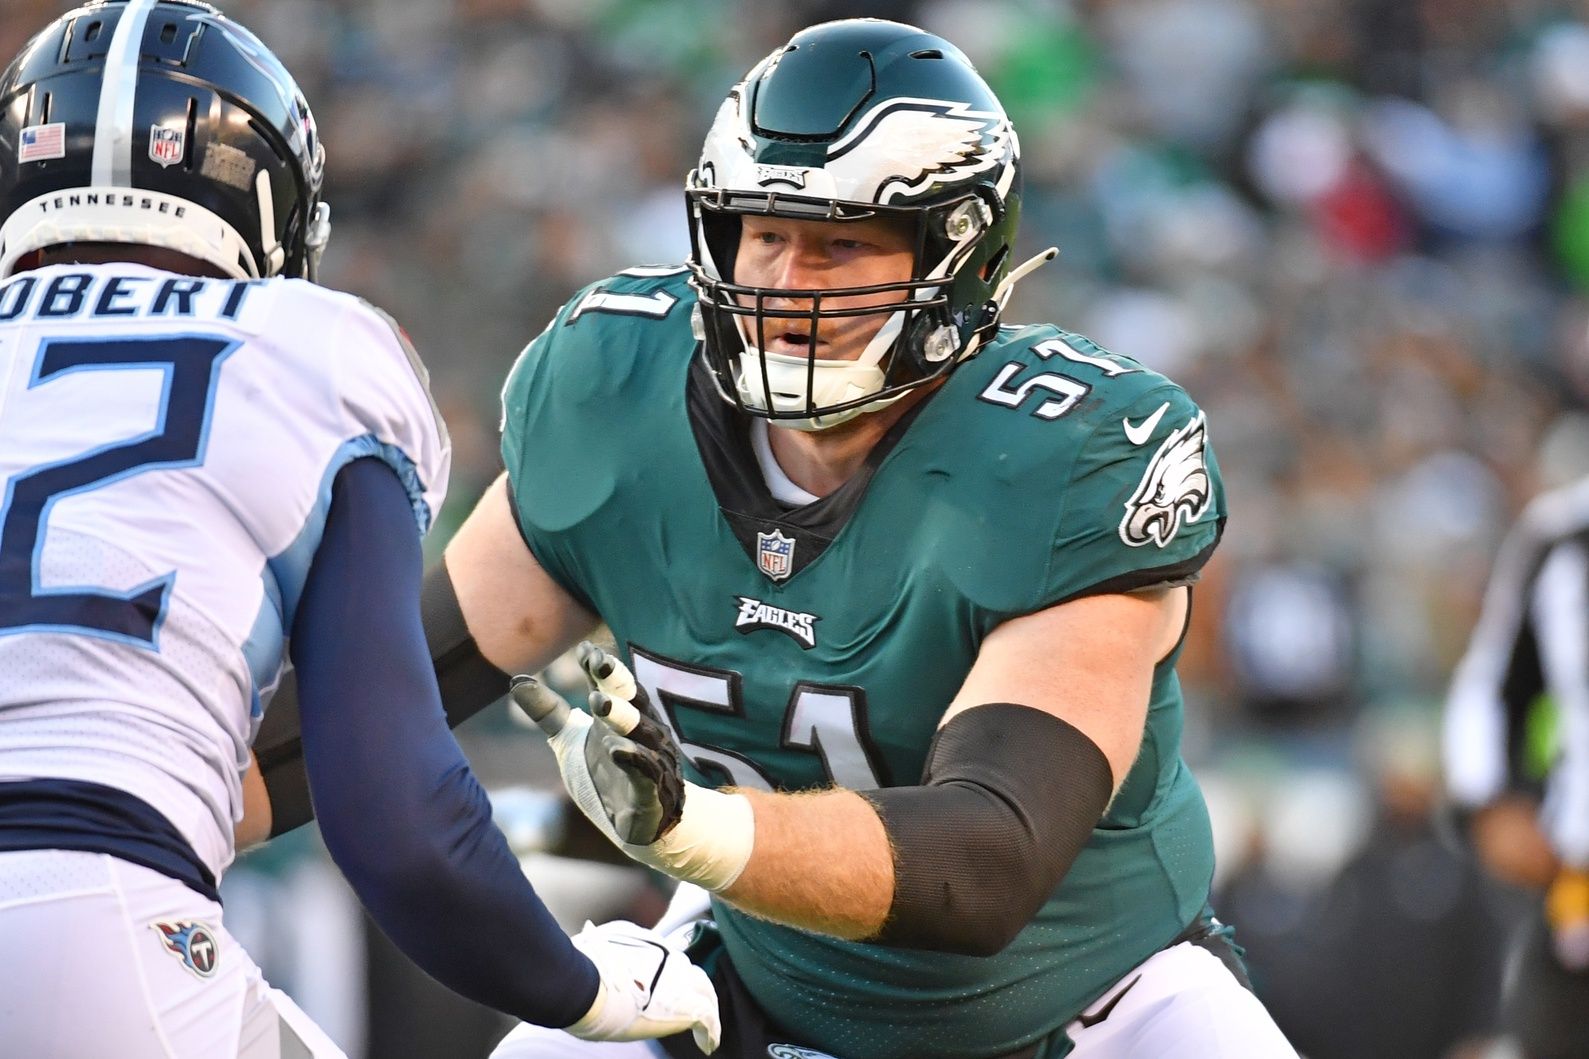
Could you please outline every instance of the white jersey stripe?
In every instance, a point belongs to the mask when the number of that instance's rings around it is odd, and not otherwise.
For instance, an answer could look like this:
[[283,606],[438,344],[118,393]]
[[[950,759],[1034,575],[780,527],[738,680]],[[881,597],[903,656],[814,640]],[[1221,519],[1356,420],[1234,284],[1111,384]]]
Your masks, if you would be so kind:
[[129,0],[118,22],[105,59],[105,71],[98,109],[92,160],[92,181],[95,186],[131,187],[131,171],[134,107],[140,52],[146,24],[156,0]]
[[1589,865],[1589,555],[1580,541],[1565,541],[1552,551],[1537,577],[1532,603],[1545,685],[1556,698],[1560,719],[1561,757],[1550,774],[1544,809],[1545,825],[1559,854],[1576,865]]
[[1444,721],[1443,748],[1447,788],[1455,803],[1468,808],[1483,806],[1503,792],[1508,779],[1506,711],[1501,692],[1525,615],[1527,587],[1540,546],[1525,521],[1504,540],[1494,563],[1479,620],[1467,650],[1456,669],[1448,697]]

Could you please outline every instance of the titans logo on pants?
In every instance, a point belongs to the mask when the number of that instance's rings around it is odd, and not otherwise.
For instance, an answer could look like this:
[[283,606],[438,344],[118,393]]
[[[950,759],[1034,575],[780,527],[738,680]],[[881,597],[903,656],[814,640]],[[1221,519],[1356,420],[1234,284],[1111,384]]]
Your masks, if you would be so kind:
[[150,926],[159,932],[168,951],[179,958],[188,969],[200,978],[209,978],[214,974],[218,960],[218,943],[214,932],[205,924],[189,921],[156,921]]

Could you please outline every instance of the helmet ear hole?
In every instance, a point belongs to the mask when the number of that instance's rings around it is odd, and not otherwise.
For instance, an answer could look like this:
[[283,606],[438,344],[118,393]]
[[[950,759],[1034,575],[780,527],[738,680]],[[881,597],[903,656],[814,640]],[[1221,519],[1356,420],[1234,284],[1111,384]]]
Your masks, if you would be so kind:
[[984,266],[981,272],[982,279],[991,286],[1007,263],[1010,249],[1008,245],[1000,247],[992,256]]

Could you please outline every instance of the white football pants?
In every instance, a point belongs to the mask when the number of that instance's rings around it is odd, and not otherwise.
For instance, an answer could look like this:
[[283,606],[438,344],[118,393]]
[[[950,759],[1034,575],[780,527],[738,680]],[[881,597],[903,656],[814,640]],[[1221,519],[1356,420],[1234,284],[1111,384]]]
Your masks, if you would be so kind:
[[222,907],[163,874],[104,854],[68,851],[0,852],[0,1053],[32,1059],[345,1059],[344,1054],[285,994],[267,985],[258,967],[222,926]]
[[[1128,974],[1065,1028],[1076,1046],[1066,1059],[1295,1059],[1296,1055],[1256,996],[1243,987],[1215,955],[1188,941],[1157,953]],[[555,1030],[520,1024],[493,1052],[490,1059],[655,1059],[665,1054],[652,1042],[587,1043]]]

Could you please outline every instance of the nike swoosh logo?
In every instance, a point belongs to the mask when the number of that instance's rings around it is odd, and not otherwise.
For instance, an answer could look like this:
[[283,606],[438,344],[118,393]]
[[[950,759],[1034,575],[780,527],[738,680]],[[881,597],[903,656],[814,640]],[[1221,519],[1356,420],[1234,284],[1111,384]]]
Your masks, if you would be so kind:
[[1169,402],[1165,402],[1145,420],[1134,427],[1128,419],[1122,419],[1122,425],[1127,438],[1133,445],[1140,446],[1148,441],[1160,420],[1169,407]]
[[647,947],[660,951],[661,959],[652,977],[649,987],[641,980],[635,978],[635,983],[638,987],[647,989],[647,998],[639,1010],[645,1011],[655,996],[655,991],[667,962],[670,952],[667,946],[644,938],[615,938],[610,941],[615,946],[635,948]]
[[1084,1013],[1077,1016],[1076,1021],[1084,1028],[1090,1028],[1106,1020],[1119,1002],[1137,983],[1140,979],[1140,974],[1135,977],[1100,1009],[1094,1014],[1090,1016]]

